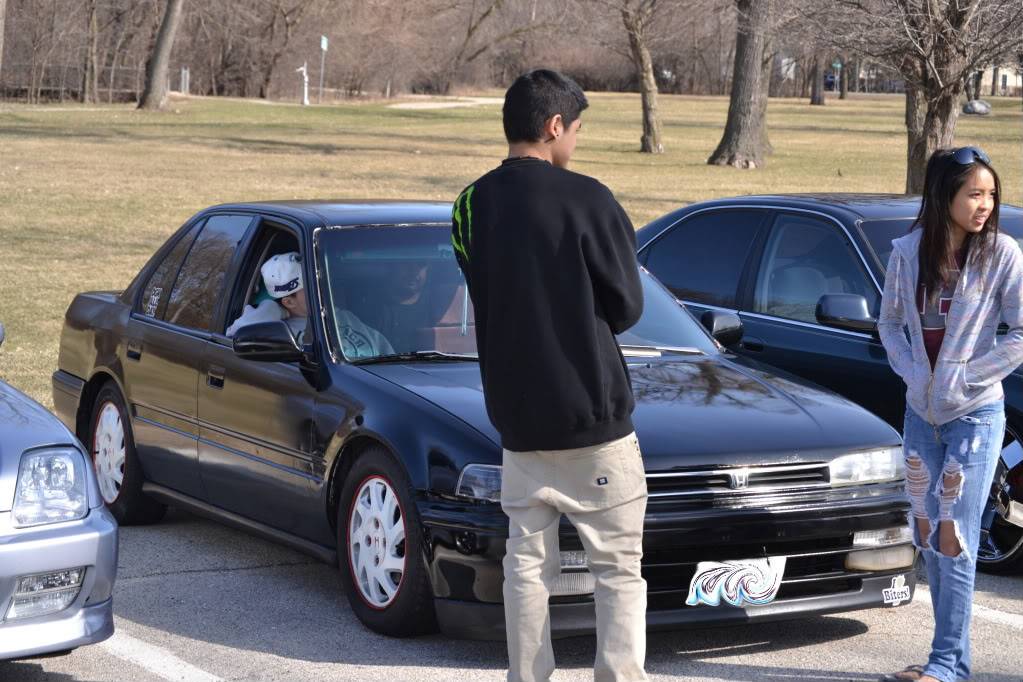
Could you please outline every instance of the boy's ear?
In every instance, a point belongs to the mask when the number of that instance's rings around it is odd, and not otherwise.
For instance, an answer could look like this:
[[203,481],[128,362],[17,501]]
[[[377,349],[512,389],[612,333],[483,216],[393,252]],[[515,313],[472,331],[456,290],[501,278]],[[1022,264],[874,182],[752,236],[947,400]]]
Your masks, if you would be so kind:
[[555,140],[561,135],[564,130],[563,119],[561,114],[556,114],[545,121],[544,130],[544,140],[547,142],[551,142]]

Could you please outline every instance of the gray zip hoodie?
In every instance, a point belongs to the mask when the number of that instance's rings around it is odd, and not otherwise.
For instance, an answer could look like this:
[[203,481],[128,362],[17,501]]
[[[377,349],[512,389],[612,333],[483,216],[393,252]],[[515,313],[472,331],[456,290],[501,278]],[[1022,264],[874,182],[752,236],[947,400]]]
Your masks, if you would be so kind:
[[[923,232],[917,228],[905,236],[894,240],[885,280],[878,330],[892,368],[907,384],[906,401],[918,415],[935,425],[947,423],[1004,397],[1001,380],[1023,363],[1023,254],[1013,237],[1000,233],[992,249],[972,249],[957,284],[946,320],[945,334],[933,371],[925,349],[919,311],[916,302],[919,273],[918,254]],[[1001,320],[1009,326],[1008,333],[996,341],[996,332]]]

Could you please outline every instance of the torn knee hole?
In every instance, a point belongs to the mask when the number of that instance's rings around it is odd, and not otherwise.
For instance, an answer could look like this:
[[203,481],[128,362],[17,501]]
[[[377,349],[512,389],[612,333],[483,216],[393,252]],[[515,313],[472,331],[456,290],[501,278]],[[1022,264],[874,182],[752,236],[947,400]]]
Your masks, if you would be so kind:
[[914,518],[927,520],[925,500],[930,482],[930,475],[922,460],[915,451],[911,451],[906,459],[906,468],[907,492],[909,496]]
[[941,522],[939,536],[939,550],[942,555],[952,558],[959,556],[963,551],[963,545],[959,531],[958,522],[954,520]]

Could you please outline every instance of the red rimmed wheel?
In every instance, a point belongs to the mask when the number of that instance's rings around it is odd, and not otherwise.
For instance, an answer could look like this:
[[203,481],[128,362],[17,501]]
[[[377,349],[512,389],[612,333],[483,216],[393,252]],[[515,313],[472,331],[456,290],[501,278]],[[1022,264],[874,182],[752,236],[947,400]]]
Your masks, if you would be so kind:
[[380,447],[372,447],[363,451],[347,475],[338,511],[338,559],[348,599],[356,615],[364,625],[381,634],[400,637],[430,632],[436,629],[432,592],[423,557],[423,532],[413,503],[405,474],[387,451]]

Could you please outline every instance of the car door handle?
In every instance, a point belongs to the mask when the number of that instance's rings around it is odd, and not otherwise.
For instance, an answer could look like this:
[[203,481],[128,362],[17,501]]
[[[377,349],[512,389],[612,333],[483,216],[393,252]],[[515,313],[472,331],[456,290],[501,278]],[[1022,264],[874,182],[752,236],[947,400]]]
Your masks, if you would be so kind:
[[224,387],[225,371],[223,367],[211,367],[208,368],[207,375],[207,383],[211,388],[221,389]]
[[127,344],[126,355],[128,359],[139,361],[141,359],[143,347],[141,341],[129,341]]
[[743,349],[753,352],[760,352],[764,350],[764,343],[761,339],[753,337],[746,337],[740,342]]

